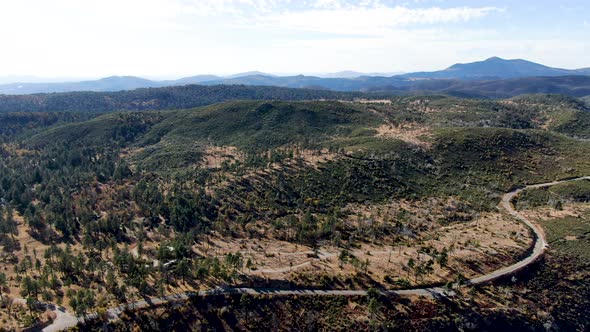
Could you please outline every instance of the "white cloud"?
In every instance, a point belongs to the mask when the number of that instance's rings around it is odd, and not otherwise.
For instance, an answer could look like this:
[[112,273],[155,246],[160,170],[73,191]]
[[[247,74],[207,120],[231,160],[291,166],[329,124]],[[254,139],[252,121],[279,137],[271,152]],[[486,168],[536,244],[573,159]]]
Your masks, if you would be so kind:
[[351,34],[374,33],[400,26],[449,23],[470,21],[499,10],[492,7],[423,8],[413,9],[401,6],[389,7],[376,0],[365,0],[353,2],[338,0],[314,0],[310,2],[287,0],[90,0],[83,1],[75,0],[3,0],[0,4],[0,36],[22,35],[27,36],[53,36],[81,32],[106,35],[142,31],[188,30],[200,28],[207,23],[213,23],[217,26],[261,26],[271,28]]
[[557,60],[561,58],[572,66],[582,63],[590,45],[586,40],[529,40],[522,36],[506,35],[501,26],[491,24],[487,30],[476,29],[470,24],[486,16],[496,19],[502,10],[494,7],[415,8],[416,4],[392,6],[377,0],[72,0],[0,0],[0,37],[3,47],[0,65],[0,75],[93,76],[122,75],[189,75],[203,73],[227,73],[251,70],[275,72],[318,72],[348,69],[363,71],[427,70],[442,68],[458,60],[469,61],[489,56],[522,57],[562,66]]
[[445,9],[436,7],[413,9],[401,6],[387,7],[379,4],[368,6],[352,6],[335,9],[317,9],[301,11],[289,11],[277,14],[264,15],[257,19],[258,24],[287,29],[344,34],[382,34],[394,28],[406,26],[413,26],[443,24],[471,21],[501,10],[494,7],[481,7],[477,8],[465,7],[449,8]]

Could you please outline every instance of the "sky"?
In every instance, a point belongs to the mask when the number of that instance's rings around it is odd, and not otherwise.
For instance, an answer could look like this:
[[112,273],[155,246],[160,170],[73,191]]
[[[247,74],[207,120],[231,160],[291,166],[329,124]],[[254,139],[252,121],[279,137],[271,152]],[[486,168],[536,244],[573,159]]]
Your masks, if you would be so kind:
[[590,66],[590,3],[586,0],[483,0],[479,1],[457,0],[359,0],[19,0],[0,0],[0,76],[75,77],[94,78],[115,75],[130,75],[154,78],[175,78],[200,74],[228,74],[255,70],[280,74],[335,72],[345,70],[368,72],[426,71],[443,69],[455,63],[476,61],[495,56],[511,59],[522,58],[552,66],[571,69]]

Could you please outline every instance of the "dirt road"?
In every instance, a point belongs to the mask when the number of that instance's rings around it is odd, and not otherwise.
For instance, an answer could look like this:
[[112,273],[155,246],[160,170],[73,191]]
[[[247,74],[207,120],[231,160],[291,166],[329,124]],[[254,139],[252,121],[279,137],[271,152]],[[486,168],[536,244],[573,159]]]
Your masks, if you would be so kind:
[[[367,290],[346,290],[278,289],[230,288],[216,288],[205,291],[181,293],[167,296],[142,300],[112,308],[107,311],[108,320],[117,319],[120,313],[127,309],[139,309],[187,299],[196,295],[205,296],[217,294],[247,293],[253,295],[267,294],[278,295],[338,296],[367,296]],[[514,264],[466,281],[470,284],[483,284],[505,276],[511,275],[534,262],[543,255],[548,246],[545,236],[541,228],[527,219],[514,208],[511,202],[515,196],[527,189],[547,187],[562,183],[583,180],[590,180],[590,176],[532,185],[506,193],[501,200],[500,207],[529,227],[533,232],[535,239],[534,246],[529,256]],[[442,287],[424,288],[381,291],[385,294],[400,295],[432,296],[436,297],[453,295],[452,291]],[[84,321],[84,318],[72,319],[73,315],[62,312],[51,325],[47,326],[43,331],[49,332],[56,331],[76,326],[79,321]],[[96,319],[96,314],[90,314],[85,319]],[[285,267],[285,272],[295,267]]]

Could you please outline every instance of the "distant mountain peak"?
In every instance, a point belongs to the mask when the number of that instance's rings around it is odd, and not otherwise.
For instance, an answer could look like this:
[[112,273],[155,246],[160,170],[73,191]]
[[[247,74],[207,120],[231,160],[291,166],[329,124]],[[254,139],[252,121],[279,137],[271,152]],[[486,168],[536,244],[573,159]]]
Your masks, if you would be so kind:
[[97,81],[115,81],[132,80],[136,80],[149,81],[149,80],[139,77],[135,76],[111,76],[103,78],[102,78]]
[[276,77],[276,76],[271,74],[258,71],[248,71],[250,72],[246,72],[235,74],[226,77],[229,78],[238,78],[250,76],[259,76],[272,77]]
[[494,56],[484,60],[467,63],[458,63],[454,64],[447,68],[448,69],[454,69],[462,67],[472,67],[486,65],[500,64],[507,65],[514,64],[518,62],[520,62],[533,63],[524,60],[516,59],[505,59],[495,56]]
[[425,79],[423,78],[436,79],[458,79],[477,80],[500,79],[524,77],[549,76],[587,75],[587,72],[583,70],[572,70],[550,67],[537,63],[521,59],[505,59],[495,56],[482,60],[468,63],[457,63],[443,70],[431,72],[421,72],[402,75],[404,77]]
[[[187,77],[176,80],[156,81],[134,76],[112,76],[94,80],[59,82],[18,83],[0,84],[0,94],[23,94],[80,91],[115,91],[195,84],[206,85],[259,85],[301,88],[329,89],[341,91],[366,91],[380,89],[400,89],[404,91],[415,85],[424,84],[424,90],[439,89],[443,86],[447,88],[455,81],[468,80],[470,85],[472,81],[485,81],[521,78],[568,76],[590,76],[590,68],[571,70],[551,67],[521,59],[504,59],[497,56],[493,56],[484,60],[468,63],[458,63],[440,71],[409,73],[395,76],[391,73],[365,73],[350,71],[345,71],[329,74],[280,76],[254,71],[228,76],[202,75]],[[546,91],[559,91],[549,89]]]

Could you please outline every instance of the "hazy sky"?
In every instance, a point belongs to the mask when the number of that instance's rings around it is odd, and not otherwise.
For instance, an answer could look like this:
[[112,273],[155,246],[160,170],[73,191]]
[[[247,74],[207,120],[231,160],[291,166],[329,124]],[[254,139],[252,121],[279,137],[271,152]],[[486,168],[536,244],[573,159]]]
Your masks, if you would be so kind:
[[469,62],[497,55],[506,58],[524,58],[556,67],[573,68],[590,67],[590,0],[486,0],[478,1],[456,0],[416,0],[412,1],[376,0],[128,0],[0,0],[0,76],[18,75],[88,77],[115,75],[133,75],[153,77],[171,77],[210,73],[221,74],[257,70],[274,73],[303,73],[354,70],[366,72],[432,70],[444,68],[456,62]]

